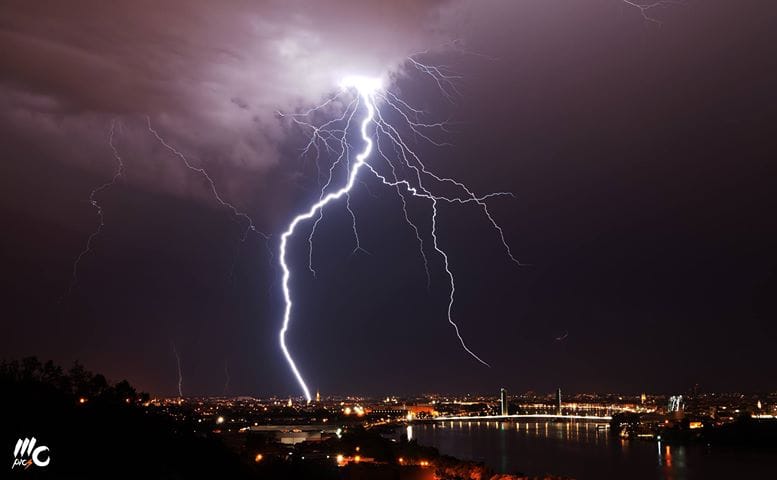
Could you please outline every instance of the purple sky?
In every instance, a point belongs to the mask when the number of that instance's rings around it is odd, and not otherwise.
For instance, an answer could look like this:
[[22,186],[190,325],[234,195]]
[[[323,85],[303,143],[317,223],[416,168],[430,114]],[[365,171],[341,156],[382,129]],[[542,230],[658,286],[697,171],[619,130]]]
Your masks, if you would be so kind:
[[[512,191],[516,199],[496,199],[490,205],[524,267],[511,265],[483,217],[471,208],[441,210],[441,235],[459,282],[455,314],[469,343],[494,366],[487,370],[463,352],[445,319],[447,284],[438,258],[431,257],[432,287],[429,292],[412,232],[402,223],[395,196],[372,180],[358,187],[352,200],[368,255],[350,255],[353,241],[344,208],[333,207],[318,237],[319,278],[301,275],[294,286],[300,301],[289,340],[312,388],[341,394],[440,391],[552,390],[557,384],[569,390],[680,391],[697,382],[707,389],[776,389],[770,352],[777,335],[777,230],[774,180],[777,7],[758,1],[695,1],[650,11],[660,26],[620,0],[260,2],[4,2],[0,7],[0,169],[0,210],[4,219],[1,356],[36,355],[68,363],[76,359],[114,379],[124,378],[154,393],[171,394],[178,388],[171,340],[181,352],[185,393],[222,393],[226,360],[232,393],[298,393],[276,343],[281,303],[278,275],[263,240],[255,235],[240,243],[244,226],[216,202],[206,183],[148,134],[146,115],[165,139],[210,173],[223,197],[252,216],[258,229],[272,235],[271,251],[289,219],[318,195],[311,163],[298,157],[306,138],[278,113],[308,109],[332,93],[344,73],[380,76],[392,91],[451,124],[450,148],[420,147],[429,165],[481,192]],[[125,163],[125,176],[98,195],[106,225],[80,266],[77,288],[66,298],[74,260],[99,221],[87,200],[91,189],[110,179],[116,164],[106,139],[113,120],[118,125],[113,142]],[[429,50],[418,58],[459,71],[461,97],[448,103],[429,79],[407,65],[407,56]],[[306,233],[291,251],[298,272],[305,272]]]

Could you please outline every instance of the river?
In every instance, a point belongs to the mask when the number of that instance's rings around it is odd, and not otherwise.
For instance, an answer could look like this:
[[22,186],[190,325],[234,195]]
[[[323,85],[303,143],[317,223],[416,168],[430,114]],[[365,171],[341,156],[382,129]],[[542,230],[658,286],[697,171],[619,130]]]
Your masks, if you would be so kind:
[[689,480],[762,478],[777,479],[777,453],[716,450],[698,445],[669,445],[660,442],[612,438],[607,430],[597,429],[597,424],[584,422],[557,423],[551,422],[448,421],[413,425],[412,436],[422,445],[435,446],[442,453],[462,459],[480,461],[502,474],[520,472],[531,475],[551,474],[572,477],[579,480]]

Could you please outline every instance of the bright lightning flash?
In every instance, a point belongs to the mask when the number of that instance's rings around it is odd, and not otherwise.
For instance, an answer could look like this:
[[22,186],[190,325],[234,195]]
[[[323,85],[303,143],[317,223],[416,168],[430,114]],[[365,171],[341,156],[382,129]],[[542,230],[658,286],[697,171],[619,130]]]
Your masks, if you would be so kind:
[[[431,202],[431,233],[433,249],[441,256],[450,286],[450,294],[447,309],[447,319],[465,351],[483,365],[490,366],[467,346],[453,318],[455,283],[448,256],[438,241],[437,232],[438,203],[461,204],[477,204],[496,231],[510,259],[520,265],[512,254],[501,229],[491,215],[485,201],[493,196],[512,195],[508,192],[500,192],[479,196],[459,181],[437,175],[429,170],[400,134],[400,129],[387,121],[386,114],[391,111],[417,136],[437,146],[447,145],[433,141],[427,134],[430,129],[445,129],[445,123],[424,123],[418,119],[425,113],[411,106],[383,86],[379,79],[360,76],[348,76],[340,82],[340,92],[319,106],[300,114],[280,114],[311,133],[311,139],[302,154],[315,151],[317,169],[321,150],[338,155],[329,169],[328,179],[322,188],[319,199],[304,212],[295,217],[281,236],[279,260],[283,274],[282,285],[285,307],[279,338],[282,351],[308,403],[312,400],[309,389],[289,351],[286,341],[293,305],[290,288],[291,272],[287,263],[287,245],[300,224],[315,218],[308,240],[311,248],[309,269],[314,275],[312,250],[315,228],[323,217],[324,207],[346,196],[346,208],[353,218],[353,229],[356,240],[356,250],[361,248],[356,227],[356,217],[350,207],[350,195],[360,171],[367,170],[384,185],[394,188],[401,200],[405,220],[416,233],[428,279],[428,263],[421,234],[408,213],[406,196],[425,199]],[[309,118],[338,98],[349,94],[353,97],[341,116],[320,125],[313,124]],[[446,94],[446,88],[456,92],[452,82],[454,78],[436,67],[431,67],[411,58],[411,65],[432,78]],[[358,128],[364,147],[351,163],[350,154],[351,147],[346,137],[351,128],[352,119],[360,109],[367,111]],[[337,190],[330,189],[335,168],[343,163],[347,169],[347,182]],[[454,197],[435,194],[427,183],[446,186],[459,192]],[[378,154],[376,159],[386,163],[379,167],[367,162],[375,150]],[[393,153],[381,146],[381,141],[386,142],[392,147]]]
[[291,275],[286,260],[286,249],[288,240],[293,234],[298,224],[311,218],[327,204],[342,197],[350,191],[354,184],[359,170],[364,164],[367,157],[372,153],[373,143],[367,132],[367,126],[374,120],[375,114],[374,94],[380,86],[380,81],[367,79],[360,77],[347,77],[341,84],[341,88],[345,89],[354,88],[367,108],[367,114],[361,125],[362,138],[365,142],[365,149],[356,157],[355,162],[350,171],[346,185],[334,192],[329,193],[311,206],[308,211],[295,217],[281,237],[280,246],[280,264],[283,272],[282,285],[283,294],[285,299],[285,309],[283,323],[279,336],[281,348],[308,402],[312,400],[310,392],[286,345],[286,335],[289,325],[292,306],[292,302],[289,285]]

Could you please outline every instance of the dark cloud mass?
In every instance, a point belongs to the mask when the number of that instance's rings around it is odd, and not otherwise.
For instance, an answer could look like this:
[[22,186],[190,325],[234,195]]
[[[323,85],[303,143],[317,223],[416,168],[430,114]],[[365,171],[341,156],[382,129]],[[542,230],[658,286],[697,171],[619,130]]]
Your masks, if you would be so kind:
[[[268,255],[288,219],[317,194],[310,161],[299,157],[302,135],[276,113],[309,108],[331,93],[346,73],[379,76],[405,99],[451,122],[451,148],[417,147],[432,168],[470,183],[476,192],[513,191],[517,199],[496,199],[491,205],[518,257],[531,266],[515,268],[499,248],[498,238],[474,208],[441,209],[439,229],[459,282],[455,314],[468,341],[494,368],[484,369],[463,352],[444,319],[448,287],[438,257],[430,255],[433,284],[428,291],[415,240],[392,193],[368,179],[354,191],[353,205],[368,255],[351,255],[350,217],[333,206],[317,237],[318,278],[300,275],[294,286],[299,301],[289,342],[312,387],[328,392],[492,391],[504,384],[513,390],[549,390],[559,384],[571,390],[679,390],[695,382],[711,389],[775,389],[770,349],[777,336],[775,156],[777,7],[766,1],[693,1],[649,11],[661,26],[620,0],[427,1],[231,1],[40,2],[6,1],[0,5],[0,210],[4,218],[1,357],[34,354],[66,362],[78,358],[93,368],[162,394],[178,388],[171,340],[181,352],[185,393],[220,393],[224,364],[228,360],[232,392],[259,394],[297,392],[276,343],[281,303],[275,258]],[[244,226],[216,203],[206,183],[148,134],[146,115],[168,141],[209,172],[225,197],[253,217],[259,229],[275,236],[267,243],[255,235],[240,243]],[[113,140],[126,165],[126,175],[100,195],[106,226],[81,266],[77,290],[65,299],[74,259],[97,223],[88,193],[110,177],[116,164],[106,139],[113,120],[119,125]],[[426,76],[407,66],[406,57],[424,50],[423,60],[461,72],[460,97],[450,104]],[[293,268],[305,271],[307,242],[292,245]],[[429,208],[421,202],[410,207],[420,218]]]
[[23,128],[34,128],[42,114],[67,116],[68,121],[88,122],[95,115],[150,115],[189,146],[218,149],[224,157],[244,167],[257,168],[277,163],[277,142],[282,133],[274,112],[317,102],[336,87],[339,78],[352,71],[380,77],[396,71],[407,55],[445,40],[438,29],[443,5],[438,2],[394,2],[387,4],[346,1],[308,2],[211,2],[39,2],[4,2],[0,36],[3,92],[6,99],[5,123],[29,123]]

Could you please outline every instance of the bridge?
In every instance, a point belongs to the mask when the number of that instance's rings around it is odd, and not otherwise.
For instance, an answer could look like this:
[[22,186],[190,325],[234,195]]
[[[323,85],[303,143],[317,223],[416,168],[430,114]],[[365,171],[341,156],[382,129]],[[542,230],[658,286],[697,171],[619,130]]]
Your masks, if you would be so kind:
[[484,420],[488,421],[493,420],[532,419],[566,419],[573,420],[596,421],[609,421],[613,418],[610,416],[586,415],[566,414],[515,414],[511,415],[495,415],[473,416],[461,416],[439,417],[431,419],[434,421],[479,421]]

